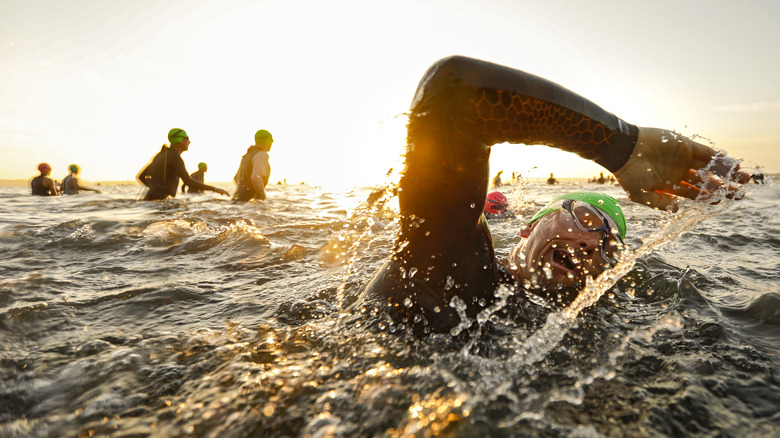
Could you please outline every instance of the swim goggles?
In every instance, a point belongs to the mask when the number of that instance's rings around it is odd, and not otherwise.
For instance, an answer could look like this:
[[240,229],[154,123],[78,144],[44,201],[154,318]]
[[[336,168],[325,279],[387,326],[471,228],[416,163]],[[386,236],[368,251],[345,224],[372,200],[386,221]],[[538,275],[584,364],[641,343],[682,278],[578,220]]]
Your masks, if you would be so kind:
[[623,245],[623,241],[620,236],[617,224],[614,219],[605,214],[599,209],[585,202],[579,201],[572,199],[559,200],[560,206],[553,205],[549,207],[555,209],[560,208],[570,214],[575,225],[581,230],[587,232],[604,232],[604,237],[600,240],[599,253],[600,257],[611,267],[614,267],[618,262],[617,256]]

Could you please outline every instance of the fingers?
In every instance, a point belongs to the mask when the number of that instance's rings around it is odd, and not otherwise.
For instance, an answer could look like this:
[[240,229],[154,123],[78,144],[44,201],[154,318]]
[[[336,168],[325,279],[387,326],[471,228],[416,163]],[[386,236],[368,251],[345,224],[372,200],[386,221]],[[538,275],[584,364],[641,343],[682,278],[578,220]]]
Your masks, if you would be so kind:
[[[750,175],[740,170],[739,162],[735,159],[710,147],[691,141],[692,165],[693,169],[701,169],[715,174],[723,178],[731,179],[740,184],[744,184],[750,181]],[[694,181],[686,180],[692,184],[696,184],[700,181]]]
[[[733,178],[737,183],[741,184],[745,184],[749,182],[751,177],[748,173],[741,171],[737,171],[733,173]],[[739,169],[739,166],[736,168]]]
[[699,199],[702,197],[706,197],[709,193],[701,190],[700,188],[684,181],[675,187],[677,188],[671,192],[676,195],[681,196],[690,199]]

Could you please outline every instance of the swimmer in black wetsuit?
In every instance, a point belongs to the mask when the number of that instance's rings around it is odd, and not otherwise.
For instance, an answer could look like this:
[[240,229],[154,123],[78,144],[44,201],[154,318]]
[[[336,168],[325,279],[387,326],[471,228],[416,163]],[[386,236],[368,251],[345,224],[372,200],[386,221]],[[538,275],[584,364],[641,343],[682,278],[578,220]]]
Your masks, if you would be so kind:
[[181,153],[188,150],[190,142],[189,138],[183,129],[175,128],[169,131],[168,136],[171,147],[164,145],[161,150],[146,167],[142,169],[136,178],[149,188],[144,200],[161,200],[171,196],[175,198],[180,178],[188,186],[196,189],[213,191],[223,195],[230,196],[226,190],[201,183],[192,179],[186,169]]
[[77,194],[81,191],[92,191],[97,193],[101,193],[101,191],[90,187],[81,186],[77,175],[80,171],[80,167],[75,164],[70,164],[69,169],[70,173],[63,180],[61,185],[62,193],[68,195]]
[[[574,212],[560,208],[522,230],[522,248],[512,252],[508,261],[497,261],[491,237],[482,215],[488,186],[490,145],[503,142],[546,145],[573,152],[613,172],[632,200],[659,209],[676,210],[675,195],[695,199],[715,189],[723,181],[710,174],[730,175],[742,184],[749,178],[731,158],[718,155],[715,150],[665,130],[632,126],[591,102],[550,81],[514,69],[474,59],[455,56],[438,61],[426,72],[412,101],[404,169],[399,183],[400,229],[392,256],[364,289],[363,298],[419,334],[429,331],[447,332],[461,321],[453,302],[470,319],[494,301],[496,288],[502,282],[527,287],[542,295],[551,288],[580,285],[586,276],[594,277],[610,266],[601,260],[614,239],[615,230],[597,223],[587,230],[566,225],[574,219]],[[559,244],[572,251],[565,261],[552,248]],[[731,185],[725,189],[732,195],[739,191]],[[539,275],[547,268],[550,275]]]
[[59,195],[55,182],[49,177],[52,170],[51,166],[47,163],[40,163],[37,168],[41,172],[39,176],[33,178],[30,183],[31,187],[31,194],[38,196],[54,196]]
[[[205,180],[205,172],[207,172],[208,168],[207,164],[204,162],[200,162],[198,165],[198,170],[190,174],[190,178],[203,184]],[[188,193],[197,194],[203,194],[203,190],[196,189],[189,186]],[[182,194],[188,186],[187,186],[185,182],[182,186]]]

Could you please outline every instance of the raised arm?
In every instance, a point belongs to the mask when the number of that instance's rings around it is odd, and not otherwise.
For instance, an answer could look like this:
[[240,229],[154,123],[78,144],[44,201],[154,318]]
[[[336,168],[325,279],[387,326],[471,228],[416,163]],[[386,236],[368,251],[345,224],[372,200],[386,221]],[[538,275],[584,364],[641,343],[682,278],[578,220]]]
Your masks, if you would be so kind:
[[434,64],[421,80],[413,101],[408,133],[405,169],[400,182],[399,205],[404,216],[422,218],[431,226],[405,228],[401,231],[413,239],[434,229],[457,231],[475,227],[481,215],[487,191],[490,145],[503,142],[547,145],[572,152],[598,163],[610,171],[618,171],[633,153],[639,130],[580,96],[552,82],[521,71],[483,61],[461,57],[449,57]]

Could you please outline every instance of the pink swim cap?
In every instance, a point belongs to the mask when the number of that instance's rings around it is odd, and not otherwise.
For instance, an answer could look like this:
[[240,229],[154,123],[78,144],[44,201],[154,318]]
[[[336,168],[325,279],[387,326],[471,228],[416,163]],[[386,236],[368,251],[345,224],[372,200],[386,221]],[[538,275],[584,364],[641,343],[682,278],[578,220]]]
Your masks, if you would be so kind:
[[486,202],[484,212],[490,214],[503,214],[507,212],[508,202],[507,197],[500,192],[495,191],[488,194]]
[[51,166],[47,163],[43,162],[45,163],[40,163],[37,168],[40,172],[43,172],[51,170]]

